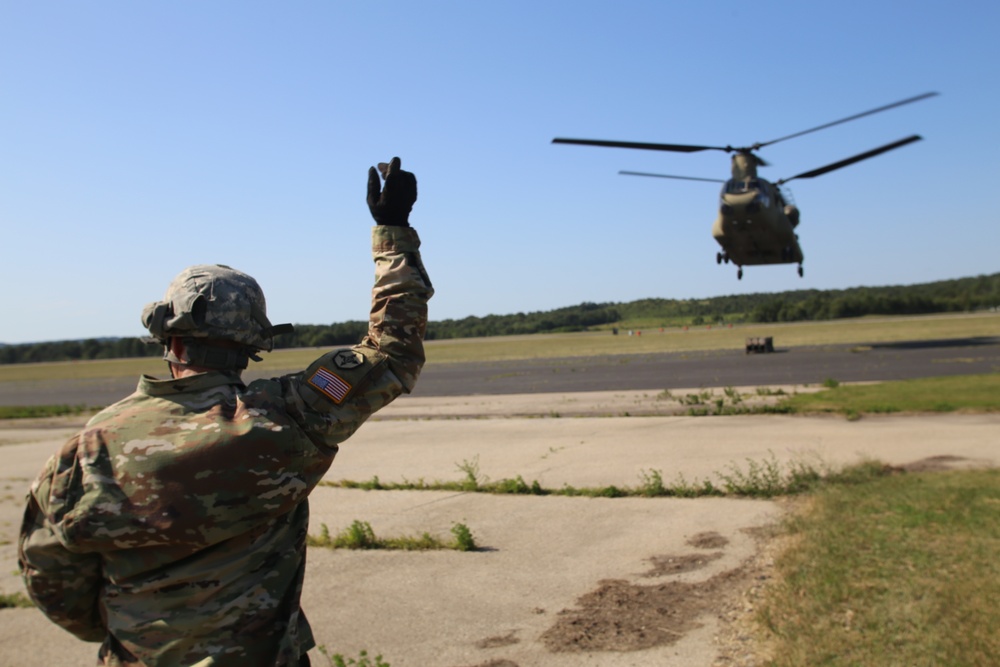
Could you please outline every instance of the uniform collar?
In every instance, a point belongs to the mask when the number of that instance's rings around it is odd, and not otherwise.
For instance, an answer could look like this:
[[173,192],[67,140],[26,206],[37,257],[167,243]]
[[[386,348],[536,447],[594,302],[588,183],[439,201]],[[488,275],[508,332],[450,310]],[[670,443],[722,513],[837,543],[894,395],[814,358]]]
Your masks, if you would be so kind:
[[167,396],[187,392],[198,392],[226,385],[235,385],[241,388],[246,388],[237,372],[211,371],[177,379],[160,379],[147,375],[141,375],[137,390],[149,396]]

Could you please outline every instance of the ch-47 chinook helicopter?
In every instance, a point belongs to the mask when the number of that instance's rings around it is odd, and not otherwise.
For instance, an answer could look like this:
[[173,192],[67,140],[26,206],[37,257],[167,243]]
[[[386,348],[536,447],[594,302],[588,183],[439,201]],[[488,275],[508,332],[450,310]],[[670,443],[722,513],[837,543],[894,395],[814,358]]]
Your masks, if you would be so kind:
[[711,233],[722,248],[716,255],[717,264],[733,262],[738,267],[737,278],[742,279],[743,266],[798,263],[798,276],[803,276],[802,262],[804,258],[795,229],[799,222],[799,211],[780,186],[792,180],[816,177],[920,140],[920,135],[914,135],[816,169],[772,182],[757,177],[757,167],[769,165],[754,153],[760,148],[873,114],[934,96],[939,93],[930,92],[766,142],[756,143],[746,147],[725,147],[579,139],[555,138],[552,143],[571,144],[691,153],[706,150],[720,150],[732,154],[732,177],[728,180],[679,176],[620,170],[620,174],[724,183],[718,216]]

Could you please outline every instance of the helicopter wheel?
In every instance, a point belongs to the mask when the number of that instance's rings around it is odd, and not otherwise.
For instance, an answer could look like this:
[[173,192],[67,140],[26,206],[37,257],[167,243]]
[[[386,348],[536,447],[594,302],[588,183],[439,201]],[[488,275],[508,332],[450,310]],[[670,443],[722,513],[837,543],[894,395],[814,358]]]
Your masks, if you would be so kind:
[[804,273],[803,267],[800,264],[797,271],[800,278],[803,277]]
[[721,252],[719,254],[718,252],[716,257],[717,261],[717,264],[721,264],[723,260],[723,256]]
[[742,268],[739,268],[737,274],[738,281],[739,280],[741,280],[743,275],[743,273]]

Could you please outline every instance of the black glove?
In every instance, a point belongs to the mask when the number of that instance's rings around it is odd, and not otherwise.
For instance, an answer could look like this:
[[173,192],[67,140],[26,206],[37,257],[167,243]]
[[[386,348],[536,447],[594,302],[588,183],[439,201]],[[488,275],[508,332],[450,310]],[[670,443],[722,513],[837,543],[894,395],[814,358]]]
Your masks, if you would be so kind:
[[417,198],[417,186],[414,174],[402,170],[400,158],[395,157],[387,164],[379,162],[379,170],[385,180],[384,188],[380,188],[379,174],[374,167],[369,168],[367,201],[372,216],[378,225],[409,227],[408,216]]

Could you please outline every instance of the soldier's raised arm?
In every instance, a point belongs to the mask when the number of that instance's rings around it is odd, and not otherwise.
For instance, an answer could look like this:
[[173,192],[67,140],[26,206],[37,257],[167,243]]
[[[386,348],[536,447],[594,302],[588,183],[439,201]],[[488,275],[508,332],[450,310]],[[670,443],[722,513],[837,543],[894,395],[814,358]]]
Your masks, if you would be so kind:
[[379,178],[373,167],[369,169],[367,202],[377,225],[373,230],[373,254],[376,265],[376,279],[373,291],[368,334],[363,343],[379,349],[388,359],[391,367],[407,392],[411,391],[424,361],[423,342],[427,321],[427,301],[434,292],[419,255],[420,242],[416,232],[409,224],[408,217],[417,198],[417,183],[414,175],[401,169],[400,159],[396,156],[389,164],[379,163],[385,180],[385,186],[379,190]]
[[[376,266],[368,332],[360,344],[328,353],[312,364],[303,375],[298,394],[313,410],[329,415],[322,435],[326,445],[331,446],[347,438],[373,413],[401,394],[412,391],[425,360],[423,340],[427,324],[427,303],[433,294],[433,287],[421,261],[419,236],[409,223],[409,215],[417,198],[417,185],[415,175],[402,169],[400,159],[396,156],[391,161],[369,169],[367,195],[368,206],[376,224],[372,231],[372,254]],[[379,171],[384,181],[382,186]]]

